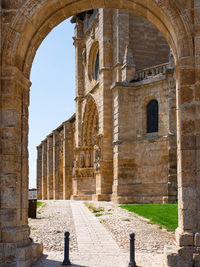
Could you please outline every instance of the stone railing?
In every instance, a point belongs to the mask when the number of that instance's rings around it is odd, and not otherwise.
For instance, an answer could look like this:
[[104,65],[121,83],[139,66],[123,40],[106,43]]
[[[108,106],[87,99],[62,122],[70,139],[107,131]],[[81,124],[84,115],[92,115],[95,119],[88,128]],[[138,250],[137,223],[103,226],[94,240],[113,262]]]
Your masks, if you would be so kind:
[[161,74],[166,74],[167,70],[170,69],[170,63],[166,63],[162,64],[147,68],[141,70],[137,70],[135,73],[135,76],[133,81],[139,81],[150,78],[151,77]]

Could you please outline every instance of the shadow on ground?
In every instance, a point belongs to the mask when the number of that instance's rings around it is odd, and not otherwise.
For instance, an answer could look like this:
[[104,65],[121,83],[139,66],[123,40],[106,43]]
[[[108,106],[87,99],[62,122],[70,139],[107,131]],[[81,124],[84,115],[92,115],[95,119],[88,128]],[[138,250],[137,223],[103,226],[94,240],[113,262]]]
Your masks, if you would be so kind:
[[71,263],[70,265],[62,265],[62,261],[58,261],[50,259],[48,259],[48,255],[43,255],[41,259],[36,263],[32,266],[35,267],[48,267],[46,266],[50,267],[59,266],[64,266],[79,267],[87,267],[89,266],[83,265],[79,265]]

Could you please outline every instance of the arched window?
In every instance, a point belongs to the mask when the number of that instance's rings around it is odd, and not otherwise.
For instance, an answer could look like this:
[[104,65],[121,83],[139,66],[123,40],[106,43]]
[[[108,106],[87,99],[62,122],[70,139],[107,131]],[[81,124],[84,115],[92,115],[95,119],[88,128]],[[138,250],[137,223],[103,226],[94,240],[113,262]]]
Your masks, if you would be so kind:
[[97,80],[99,76],[99,50],[96,55],[94,69],[94,76],[95,80]]
[[156,100],[152,100],[148,103],[147,108],[147,133],[158,132],[158,101]]
[[99,46],[98,42],[94,42],[90,50],[89,58],[88,63],[88,76],[90,81],[97,81],[99,77]]

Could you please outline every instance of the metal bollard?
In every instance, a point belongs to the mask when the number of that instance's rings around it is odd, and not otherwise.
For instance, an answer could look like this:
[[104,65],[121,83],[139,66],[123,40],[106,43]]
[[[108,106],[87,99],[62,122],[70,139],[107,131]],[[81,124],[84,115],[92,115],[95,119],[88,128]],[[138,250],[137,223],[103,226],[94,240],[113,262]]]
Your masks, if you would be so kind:
[[69,258],[69,238],[70,234],[69,232],[65,232],[65,240],[64,255],[64,260],[62,264],[63,265],[71,265]]
[[135,235],[136,234],[132,233],[130,235],[130,261],[128,267],[136,267],[135,256]]

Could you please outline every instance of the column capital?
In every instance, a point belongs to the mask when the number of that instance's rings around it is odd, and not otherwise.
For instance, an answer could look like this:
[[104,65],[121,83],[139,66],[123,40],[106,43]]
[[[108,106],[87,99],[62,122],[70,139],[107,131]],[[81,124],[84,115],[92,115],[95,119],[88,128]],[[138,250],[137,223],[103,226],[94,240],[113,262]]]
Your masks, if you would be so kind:
[[51,134],[47,135],[46,139],[49,140],[53,138],[53,131]]
[[48,151],[53,150],[53,134],[51,134],[47,136],[47,149]]
[[39,150],[42,150],[42,143],[36,147],[38,151]]
[[47,138],[45,139],[41,142],[42,145],[46,145],[47,143]]
[[57,135],[59,133],[58,130],[54,129],[56,130],[53,130],[52,133],[53,135]]
[[29,89],[32,84],[30,80],[25,77],[24,73],[20,71],[17,67],[13,66],[3,66],[2,69],[1,76],[2,74],[1,79],[7,80],[10,79],[14,81],[24,88],[29,90]]

